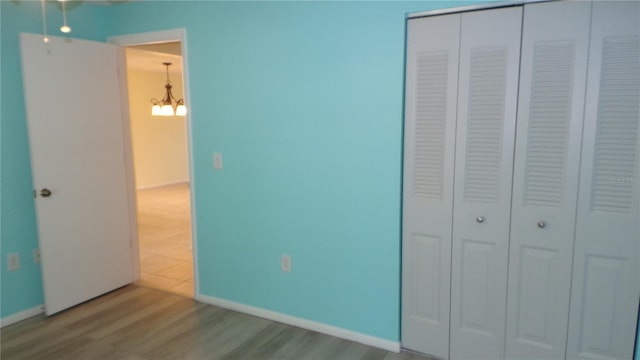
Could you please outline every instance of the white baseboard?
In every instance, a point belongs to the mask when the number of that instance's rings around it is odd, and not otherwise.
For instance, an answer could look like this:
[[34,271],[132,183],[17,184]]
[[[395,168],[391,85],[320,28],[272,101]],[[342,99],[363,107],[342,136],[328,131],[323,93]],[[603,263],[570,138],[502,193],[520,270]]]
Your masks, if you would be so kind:
[[182,184],[188,184],[190,180],[180,180],[182,181],[177,181],[165,183],[158,184],[148,185],[137,187],[136,186],[136,190],[142,190],[158,188],[168,186]]
[[40,305],[33,308],[25,310],[15,314],[0,319],[0,327],[4,327],[21,321],[40,314],[44,312],[44,305]]
[[401,350],[400,343],[375,337],[349,330],[317,322],[284,314],[247,305],[205,295],[197,295],[194,300],[204,303],[228,309],[247,314],[290,325],[321,333],[375,347],[397,353]]

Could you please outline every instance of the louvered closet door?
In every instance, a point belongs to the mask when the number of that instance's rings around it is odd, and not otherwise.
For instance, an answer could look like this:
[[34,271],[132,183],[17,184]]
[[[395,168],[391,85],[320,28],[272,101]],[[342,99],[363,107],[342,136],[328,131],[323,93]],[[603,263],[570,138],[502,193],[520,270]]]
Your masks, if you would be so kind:
[[519,98],[513,192],[510,245],[506,349],[506,359],[562,359],[565,355],[577,196],[589,36],[591,2],[580,2],[556,2],[525,5],[524,15]]
[[501,358],[504,354],[508,246],[517,94],[522,7],[501,9],[462,14],[457,135],[456,142],[453,243],[452,250],[451,357],[455,359]]
[[460,14],[410,20],[408,24],[406,86],[403,217],[403,256],[402,341],[403,347],[444,358],[448,357],[449,333],[450,275],[453,177],[456,113]]
[[633,355],[640,287],[639,253],[640,249],[639,209],[640,205],[640,43],[640,2],[601,2],[597,1],[593,3],[587,91],[575,247],[567,353],[567,358],[584,358],[631,359]]

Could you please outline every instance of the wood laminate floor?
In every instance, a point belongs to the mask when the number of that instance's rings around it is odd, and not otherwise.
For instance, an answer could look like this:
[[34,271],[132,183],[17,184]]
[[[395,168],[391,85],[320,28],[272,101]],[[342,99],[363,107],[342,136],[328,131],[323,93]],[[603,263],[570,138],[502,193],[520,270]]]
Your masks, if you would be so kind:
[[0,355],[3,360],[22,359],[126,359],[130,360],[165,359],[324,359],[412,360],[428,359],[417,355],[406,353],[397,354],[341,339],[212,306],[199,303],[187,298],[150,288],[130,285],[48,318],[41,315],[1,329]]

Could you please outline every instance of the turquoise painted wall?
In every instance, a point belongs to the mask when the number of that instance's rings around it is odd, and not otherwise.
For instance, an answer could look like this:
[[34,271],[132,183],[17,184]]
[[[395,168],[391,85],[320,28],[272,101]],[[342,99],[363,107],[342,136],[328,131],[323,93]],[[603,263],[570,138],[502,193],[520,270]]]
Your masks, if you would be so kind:
[[[69,17],[75,36],[100,39],[104,36],[183,27],[187,28],[191,79],[191,113],[193,138],[200,286],[202,294],[281,312],[391,340],[399,339],[400,227],[402,96],[405,13],[462,4],[455,2],[146,2],[106,7],[79,6]],[[2,2],[3,90],[2,113],[3,199],[2,253],[18,251],[23,259],[22,271],[3,274],[2,317],[42,303],[41,282],[37,267],[29,263],[31,249],[37,246],[17,42],[18,31],[40,31],[39,6],[28,2]],[[224,153],[225,170],[213,172],[211,156],[215,150]],[[292,255],[293,272],[280,273],[279,264],[282,252]],[[59,12],[53,9],[49,24],[59,24]]]
[[[0,251],[1,293],[0,317],[5,317],[39,305],[43,303],[43,293],[40,267],[32,261],[32,250],[38,246],[32,188],[29,152],[22,83],[18,33],[23,32],[42,32],[40,3],[35,1],[0,1],[0,16],[1,50],[0,69],[1,87],[0,108],[1,128],[1,202]],[[100,14],[101,9],[93,6],[80,5],[69,9],[68,19],[73,28],[73,36],[88,39],[104,39],[106,21]],[[47,4],[49,29],[50,34],[61,34],[57,29],[62,23],[61,14],[56,4]],[[18,252],[20,259],[20,270],[8,273],[5,261],[7,254]]]
[[[399,339],[401,163],[405,13],[457,5],[462,3],[406,2],[192,2],[155,2],[153,6],[140,2],[109,8],[108,18],[115,35],[182,27],[187,28],[194,161],[200,293],[292,315],[395,341]],[[223,152],[225,169],[219,172],[212,169],[212,152]],[[280,272],[280,254],[291,254],[292,273]]]

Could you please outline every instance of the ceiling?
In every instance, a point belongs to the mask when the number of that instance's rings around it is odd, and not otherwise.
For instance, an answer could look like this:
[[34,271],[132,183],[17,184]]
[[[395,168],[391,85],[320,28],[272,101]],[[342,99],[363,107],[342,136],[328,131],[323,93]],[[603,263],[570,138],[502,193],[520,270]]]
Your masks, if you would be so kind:
[[127,67],[131,69],[139,70],[160,72],[165,73],[166,69],[162,62],[171,62],[172,64],[169,68],[170,74],[181,74],[182,70],[182,61],[180,43],[175,41],[174,43],[168,43],[134,46],[126,48]]
[[176,55],[181,56],[181,44],[178,40],[174,42],[170,42],[150,44],[132,46],[128,48],[132,48],[142,50],[151,51]]

